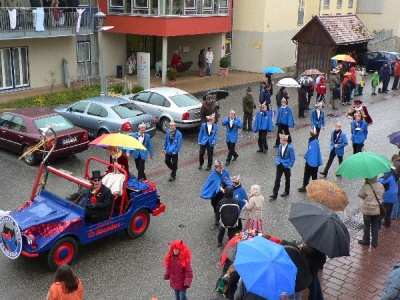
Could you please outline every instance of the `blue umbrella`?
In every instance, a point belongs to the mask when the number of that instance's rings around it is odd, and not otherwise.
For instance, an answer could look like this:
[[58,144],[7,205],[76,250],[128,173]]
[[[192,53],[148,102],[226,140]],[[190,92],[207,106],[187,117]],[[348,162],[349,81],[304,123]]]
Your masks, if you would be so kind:
[[281,73],[279,74],[285,73],[281,68],[273,66],[272,66],[265,68],[262,72],[262,74],[268,74],[266,73],[272,74],[276,74]]
[[237,251],[234,263],[235,268],[241,277],[248,291],[265,298],[269,300],[278,300],[284,296],[294,294],[295,292],[295,284],[297,268],[285,250],[283,246],[270,241],[260,236],[256,236],[253,240],[245,241],[238,243]]

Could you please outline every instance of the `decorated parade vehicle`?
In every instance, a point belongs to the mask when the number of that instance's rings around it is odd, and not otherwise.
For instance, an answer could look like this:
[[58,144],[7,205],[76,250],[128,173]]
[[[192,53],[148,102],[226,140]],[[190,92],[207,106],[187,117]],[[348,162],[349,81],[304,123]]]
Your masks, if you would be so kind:
[[[130,238],[138,238],[144,234],[150,224],[150,215],[156,216],[165,211],[165,205],[160,203],[155,184],[148,180],[141,182],[141,189],[127,188],[127,183],[130,177],[125,170],[99,158],[91,157],[87,160],[82,178],[67,171],[44,165],[54,147],[49,152],[40,165],[33,187],[29,201],[17,210],[12,212],[4,212],[0,219],[0,247],[7,257],[15,259],[21,254],[30,258],[35,258],[41,255],[47,255],[47,261],[50,268],[54,270],[60,265],[70,263],[77,257],[79,245],[84,245],[124,229]],[[95,200],[90,172],[94,170],[105,169],[110,167],[115,168],[119,171],[111,173],[122,177],[119,191],[113,190],[113,197],[109,215],[103,220],[96,222],[89,221],[87,217],[90,206]],[[40,131],[44,138],[51,140],[54,146],[57,140],[56,133],[50,128],[45,128]],[[107,187],[107,182],[103,182]]]

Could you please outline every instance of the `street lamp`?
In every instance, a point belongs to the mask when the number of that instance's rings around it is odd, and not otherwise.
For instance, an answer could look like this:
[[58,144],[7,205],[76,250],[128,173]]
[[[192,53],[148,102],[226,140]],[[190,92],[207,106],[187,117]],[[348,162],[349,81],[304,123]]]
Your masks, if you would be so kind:
[[95,14],[95,17],[97,21],[98,36],[99,52],[99,64],[100,82],[101,90],[100,95],[103,96],[107,95],[107,87],[104,68],[103,51],[103,43],[102,36],[103,26],[105,22],[106,15],[103,12],[99,11]]

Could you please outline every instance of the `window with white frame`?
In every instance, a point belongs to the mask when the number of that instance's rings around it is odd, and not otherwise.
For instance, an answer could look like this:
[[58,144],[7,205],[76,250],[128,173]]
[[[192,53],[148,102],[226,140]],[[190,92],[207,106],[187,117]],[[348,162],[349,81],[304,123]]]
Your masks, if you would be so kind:
[[353,0],[349,0],[348,4],[348,8],[353,8],[354,2]]
[[324,0],[323,8],[324,7],[325,8],[329,8],[330,2],[330,0]]
[[109,6],[112,8],[123,8],[123,0],[109,0]]
[[78,42],[77,43],[77,62],[80,63],[91,62],[91,48],[90,41],[80,41]]
[[28,54],[27,47],[17,47],[15,48],[6,48],[0,49],[0,90],[16,88],[27,86],[29,85],[29,75],[28,58]]
[[303,25],[304,23],[304,0],[299,0],[298,17],[297,25]]
[[337,0],[337,8],[341,8],[342,6],[342,0]]

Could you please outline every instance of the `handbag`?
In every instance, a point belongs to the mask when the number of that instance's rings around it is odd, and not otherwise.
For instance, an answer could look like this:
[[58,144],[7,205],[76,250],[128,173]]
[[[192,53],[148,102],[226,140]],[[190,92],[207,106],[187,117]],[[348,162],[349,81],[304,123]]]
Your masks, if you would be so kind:
[[380,203],[376,194],[371,184],[368,185],[370,185],[372,190],[379,205],[380,212],[380,216],[383,217],[385,217],[386,213],[386,210],[382,203]]

